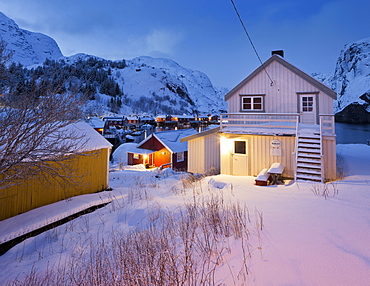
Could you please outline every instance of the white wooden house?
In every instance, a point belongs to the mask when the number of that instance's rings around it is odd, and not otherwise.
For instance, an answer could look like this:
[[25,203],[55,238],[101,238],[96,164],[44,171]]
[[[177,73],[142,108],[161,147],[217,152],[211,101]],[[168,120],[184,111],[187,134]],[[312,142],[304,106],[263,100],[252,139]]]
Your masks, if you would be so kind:
[[[203,140],[203,147],[195,146],[200,144],[199,139],[211,135],[201,133],[196,136],[182,138],[189,143],[189,159],[194,161],[188,163],[190,172],[206,172],[209,167],[219,169],[221,174],[257,176],[261,170],[268,168],[274,163],[281,163],[284,167],[283,176],[296,179],[319,181],[332,180],[336,178],[336,138],[334,126],[334,117],[333,102],[336,98],[336,93],[323,84],[289,63],[281,55],[273,54],[270,58],[224,96],[228,106],[228,114],[221,114],[220,121],[220,129],[217,134],[219,142],[215,144],[212,140]],[[214,167],[206,164],[208,153],[219,152],[221,159],[217,162],[213,161]],[[208,150],[199,155],[200,150]],[[196,156],[192,152],[199,152]]]

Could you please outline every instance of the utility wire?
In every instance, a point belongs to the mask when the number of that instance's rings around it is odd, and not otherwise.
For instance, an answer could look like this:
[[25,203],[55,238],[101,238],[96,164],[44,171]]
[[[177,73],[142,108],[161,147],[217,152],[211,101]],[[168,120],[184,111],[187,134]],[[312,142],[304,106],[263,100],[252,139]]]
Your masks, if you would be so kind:
[[271,85],[273,85],[273,81],[267,71],[256,49],[254,45],[250,36],[249,35],[241,17],[233,0],[230,0],[238,17],[241,24],[248,38],[253,49],[263,68],[271,82]]

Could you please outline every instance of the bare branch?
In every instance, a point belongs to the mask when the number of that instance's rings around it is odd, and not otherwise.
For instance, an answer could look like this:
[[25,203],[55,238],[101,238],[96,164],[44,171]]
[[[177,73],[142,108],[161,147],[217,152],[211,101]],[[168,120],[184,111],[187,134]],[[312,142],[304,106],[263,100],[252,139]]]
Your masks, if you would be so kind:
[[[73,166],[69,163],[73,157],[84,155],[83,150],[87,140],[83,133],[69,128],[72,123],[79,121],[83,117],[82,108],[85,102],[84,96],[78,93],[78,89],[70,87],[69,91],[64,87],[72,81],[63,79],[56,84],[40,78],[33,81],[32,88],[0,95],[0,189],[24,182],[26,179],[49,175],[53,177],[58,177],[63,180],[73,180],[73,175],[67,175],[73,173]],[[4,43],[0,41],[0,77],[6,73],[6,68],[2,69],[5,55]]]

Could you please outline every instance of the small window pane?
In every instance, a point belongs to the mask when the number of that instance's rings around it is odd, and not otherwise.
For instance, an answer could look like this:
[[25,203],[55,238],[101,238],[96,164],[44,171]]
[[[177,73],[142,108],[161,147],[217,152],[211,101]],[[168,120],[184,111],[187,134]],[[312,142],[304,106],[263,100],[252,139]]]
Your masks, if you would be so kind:
[[246,154],[246,142],[244,141],[234,141],[234,153],[237,154]]
[[255,96],[257,97],[251,96],[247,96],[249,97],[242,97],[242,110],[246,110],[251,111],[256,110],[260,111],[263,110],[263,98],[260,96]]
[[254,110],[261,110],[262,108],[262,104],[258,103],[259,104],[254,104],[254,108],[253,106]]
[[184,160],[184,152],[181,152],[177,153],[177,162],[185,161]]

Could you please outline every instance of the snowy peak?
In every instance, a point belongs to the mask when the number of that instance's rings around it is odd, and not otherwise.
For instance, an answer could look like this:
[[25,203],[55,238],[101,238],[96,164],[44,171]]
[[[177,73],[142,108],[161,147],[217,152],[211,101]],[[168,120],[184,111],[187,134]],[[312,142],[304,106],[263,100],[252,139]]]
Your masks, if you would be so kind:
[[15,22],[0,12],[0,36],[7,44],[7,49],[11,51],[13,54],[11,61],[20,63],[26,66],[43,63],[47,58],[50,59],[56,60],[63,56],[56,42],[52,38],[40,33],[36,33],[21,29],[19,27]]
[[[104,82],[97,83],[93,88],[96,92],[96,98],[100,99],[100,102],[90,102],[90,109],[97,109],[98,105],[101,110],[94,110],[94,114],[105,113],[105,107],[110,106],[112,112],[125,114],[146,112],[152,114],[175,114],[218,113],[226,111],[226,104],[223,99],[226,90],[214,87],[209,79],[204,73],[186,68],[181,66],[173,60],[161,58],[153,58],[145,56],[135,58],[131,60],[109,61],[98,57],[85,54],[78,54],[68,57],[63,56],[56,42],[51,38],[45,35],[20,29],[14,21],[0,13],[0,36],[7,44],[7,49],[13,52],[11,61],[20,63],[25,66],[42,65],[46,59],[58,61],[60,65],[74,65],[85,66],[82,72],[106,74],[107,78]],[[106,90],[108,85],[121,90],[113,95]],[[117,99],[110,97],[118,95]]]
[[336,105],[336,111],[339,112],[345,109],[349,104],[356,103],[362,105],[370,104],[370,38],[367,38],[345,45],[341,52],[337,62],[335,72],[332,81],[332,88],[338,93],[338,99]]
[[334,107],[337,122],[364,124],[370,123],[370,38],[366,38],[355,42],[346,44],[341,51],[337,61],[334,74],[313,74],[314,77],[325,84],[330,87],[336,92],[338,96],[335,102]]
[[[196,111],[201,112],[218,113],[227,109],[223,97],[225,90],[221,90],[213,86],[209,78],[202,72],[185,68],[174,61],[169,59],[157,58],[142,56],[126,61],[127,67],[119,71],[120,76],[117,81],[121,83],[123,92],[130,98],[137,98],[139,95],[146,98],[155,106],[157,101],[161,101],[161,104],[173,109],[177,113],[183,113],[192,114]],[[112,75],[119,75],[113,72]],[[161,111],[167,113],[163,110]]]

